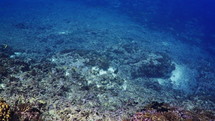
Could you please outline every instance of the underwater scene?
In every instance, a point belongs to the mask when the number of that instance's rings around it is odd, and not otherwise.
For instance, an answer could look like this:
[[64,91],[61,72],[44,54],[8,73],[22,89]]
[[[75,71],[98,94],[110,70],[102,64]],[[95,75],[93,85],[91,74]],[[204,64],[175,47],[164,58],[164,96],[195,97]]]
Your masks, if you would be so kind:
[[0,0],[0,121],[215,121],[215,0],[179,0]]

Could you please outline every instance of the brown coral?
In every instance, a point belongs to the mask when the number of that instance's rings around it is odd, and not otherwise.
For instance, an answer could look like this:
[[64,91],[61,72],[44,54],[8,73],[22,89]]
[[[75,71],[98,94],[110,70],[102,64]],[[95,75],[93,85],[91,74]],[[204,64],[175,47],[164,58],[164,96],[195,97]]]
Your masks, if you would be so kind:
[[5,102],[7,101],[1,100],[0,101],[0,120],[3,121],[9,121],[10,119],[10,106]]
[[199,121],[214,120],[215,118],[213,114],[214,113],[204,111],[200,113],[195,111],[191,111],[183,110],[179,108],[170,106],[170,105],[163,103],[153,102],[147,106],[141,111],[133,115],[131,121],[185,121]]
[[14,115],[13,116],[13,120],[20,121],[40,121],[40,120],[41,113],[39,109],[33,107],[31,104],[27,103],[22,103],[24,104],[19,104],[14,107],[14,112],[13,110]]

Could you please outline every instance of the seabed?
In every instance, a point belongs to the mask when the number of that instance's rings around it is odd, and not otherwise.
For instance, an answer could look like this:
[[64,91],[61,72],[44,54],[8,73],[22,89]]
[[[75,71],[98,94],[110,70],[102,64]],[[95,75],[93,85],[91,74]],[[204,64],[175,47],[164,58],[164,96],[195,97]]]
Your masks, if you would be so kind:
[[[203,50],[197,46],[184,43],[176,36],[169,32],[149,29],[132,21],[125,15],[119,14],[115,11],[101,8],[94,8],[83,5],[79,3],[72,4],[68,1],[64,3],[58,2],[51,4],[43,3],[46,7],[39,11],[36,7],[25,6],[31,10],[23,12],[21,8],[7,9],[7,7],[1,9],[13,13],[9,15],[3,13],[0,22],[0,95],[1,99],[0,103],[0,119],[16,121],[107,121],[181,121],[185,120],[204,121],[215,120],[214,110],[215,106],[214,92],[215,78],[214,59]],[[21,10],[23,15],[18,14]]]

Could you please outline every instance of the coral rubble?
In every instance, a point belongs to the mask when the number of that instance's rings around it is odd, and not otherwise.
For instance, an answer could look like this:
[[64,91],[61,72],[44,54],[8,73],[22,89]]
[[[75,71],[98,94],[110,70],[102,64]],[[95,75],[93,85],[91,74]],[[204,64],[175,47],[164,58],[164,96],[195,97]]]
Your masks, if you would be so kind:
[[[147,52],[143,53],[138,53],[138,48],[130,46],[132,47],[122,47],[121,52],[116,52],[113,48],[105,55],[104,52],[98,52],[86,50],[80,50],[74,49],[62,51],[44,59],[37,61],[17,57],[11,58],[8,52],[0,53],[0,74],[1,78],[0,90],[1,96],[8,102],[1,101],[2,108],[0,113],[2,119],[17,121],[63,120],[67,121],[72,120],[122,120],[126,119],[135,121],[150,120],[183,120],[189,118],[203,120],[214,118],[212,114],[203,110],[196,110],[197,107],[208,109],[213,109],[214,105],[213,101],[203,101],[197,97],[190,99],[183,98],[183,93],[179,93],[173,89],[166,89],[166,86],[159,85],[154,79],[160,77],[166,79],[174,68],[174,65],[169,57],[163,54]],[[159,73],[160,76],[151,75],[146,73],[147,72],[152,73],[149,71],[144,72],[139,70],[142,66],[146,66],[152,61],[156,69],[151,72],[153,72],[161,66],[164,70],[160,69],[163,74]],[[143,108],[142,107],[152,102],[153,101],[172,103],[179,107],[187,106],[191,111],[188,111],[184,109],[173,107],[165,103],[159,103],[155,102]],[[141,73],[141,77],[140,75],[134,78],[132,77],[133,73]],[[128,57],[130,59],[121,59],[120,54],[123,58]],[[130,119],[128,118],[132,115],[135,115]],[[137,61],[133,61],[134,57]],[[124,56],[127,54],[131,56]]]

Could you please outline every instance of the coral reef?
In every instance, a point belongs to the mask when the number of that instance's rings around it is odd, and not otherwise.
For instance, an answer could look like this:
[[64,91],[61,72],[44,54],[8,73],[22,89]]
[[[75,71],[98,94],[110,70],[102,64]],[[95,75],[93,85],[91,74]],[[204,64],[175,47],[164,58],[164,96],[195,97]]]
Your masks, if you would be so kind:
[[9,121],[11,117],[10,106],[6,103],[7,102],[1,99],[0,102],[0,120],[3,121]]
[[[42,121],[41,116],[42,112],[37,108],[43,108],[41,107],[36,106],[38,107],[35,106],[37,105],[33,106],[32,104],[28,103],[21,103],[17,100],[15,104],[11,106],[8,105],[10,104],[7,104],[2,98],[0,101],[0,120],[3,121]],[[24,101],[23,99],[22,101]]]
[[[118,14],[117,8],[130,12],[122,6],[131,2],[134,7],[138,7],[144,4],[137,4],[138,0],[119,2],[122,0],[108,0],[98,2],[104,4],[108,3],[115,9],[109,10],[108,6],[101,8],[92,2],[97,0],[83,0],[95,5],[91,7],[77,0],[52,1],[48,0],[33,1],[33,4],[28,4],[22,8],[25,2],[31,3],[30,0],[15,2],[7,2],[0,14],[0,91],[0,95],[5,101],[0,102],[0,120],[25,121],[103,121],[142,120],[192,120],[196,121],[201,120],[214,120],[213,112],[215,111],[215,75],[214,64],[214,59],[210,60],[206,60],[208,55],[195,45],[188,44],[182,40],[186,39],[195,40],[200,42],[200,40],[189,36],[194,32],[195,35],[202,36],[199,25],[195,27],[195,18],[186,24],[189,30],[191,24],[196,31],[188,31],[181,34],[169,27],[167,32],[157,28],[149,29],[146,24],[137,24],[137,15],[131,18],[123,14]],[[149,9],[143,12],[141,10],[142,15],[150,16],[156,13],[157,8],[153,4]],[[206,61],[207,65],[199,64],[200,61]],[[146,5],[150,5],[150,0],[145,0]],[[151,22],[146,17],[142,22]]]
[[86,65],[93,66],[97,66],[102,69],[107,70],[110,65],[109,65],[110,63],[109,58],[105,55],[107,54],[100,53],[95,51],[87,50],[70,49],[69,49],[65,50],[64,50],[59,53],[62,55],[73,56],[79,58],[77,57],[81,57],[87,59],[88,59],[85,63]]
[[175,67],[170,58],[166,55],[161,53],[155,54],[152,53],[147,56],[145,60],[144,58],[140,65],[137,69],[136,72],[133,72],[132,75],[135,79],[137,77],[141,77],[158,78],[169,78],[171,74],[171,73],[175,68]]
[[[156,103],[142,110],[138,110],[144,105],[146,105],[152,101],[157,101],[170,103],[172,102],[180,107],[187,107],[192,110],[198,107],[209,109],[213,109],[214,103],[207,100],[200,99],[196,96],[190,99],[183,97],[183,93],[181,94],[170,88],[164,88],[151,78],[145,77],[131,78],[131,72],[126,72],[127,69],[132,68],[136,73],[140,66],[139,63],[149,60],[152,53],[138,53],[138,50],[135,44],[129,47],[122,47],[118,55],[114,55],[114,49],[107,54],[102,54],[105,52],[98,52],[86,50],[65,50],[44,59],[36,61],[18,57],[10,58],[10,54],[3,53],[8,56],[0,56],[0,67],[2,67],[0,89],[1,96],[10,104],[10,112],[11,120],[17,121],[24,120],[28,121],[53,120],[111,120],[121,120],[126,119],[131,115],[138,111],[137,117],[145,118],[144,116],[163,119],[167,119],[166,115],[176,120],[177,116],[174,111],[178,111],[184,115],[192,113],[185,113],[184,111],[177,108],[172,108],[165,104]],[[161,56],[161,60],[165,60],[160,54],[155,54],[156,59],[151,59],[156,62]],[[119,59],[124,58],[127,53],[129,59]],[[201,115],[206,115],[202,111]],[[137,61],[133,61],[134,57]],[[167,59],[167,63],[171,61]]]
[[0,44],[0,57],[7,57],[13,54],[14,52],[13,47],[12,49],[9,45],[5,44]]
[[127,69],[124,71],[129,70],[125,73],[128,73],[133,79],[140,78],[168,78],[171,76],[171,72],[175,69],[175,66],[171,58],[165,53],[158,52],[140,51],[141,48],[136,44],[138,43],[130,43],[129,45],[125,44],[123,44],[118,47],[113,47],[108,50],[109,56],[113,61],[111,62],[117,63],[114,65],[118,65],[122,66],[118,68],[123,68]]
[[17,104],[13,107],[11,120],[14,121],[40,121],[40,120],[42,121],[41,116],[42,112],[37,108],[35,106],[34,108],[32,104],[28,103],[20,103],[22,104]]
[[203,95],[207,94],[208,95],[207,99],[208,98],[212,100],[215,100],[215,92],[214,94],[215,88],[214,89],[215,81],[214,82],[215,75],[215,71],[214,67],[215,67],[214,63],[209,63],[205,61],[203,62],[198,67],[198,74],[197,79],[198,87],[196,89],[196,94],[200,95],[204,96]]
[[205,111],[198,112],[194,111],[183,110],[183,109],[177,107],[173,107],[169,105],[164,103],[152,102],[152,103],[148,105],[141,111],[133,115],[133,116],[131,119],[131,121],[195,121],[204,121],[215,120],[215,116],[213,112]]

